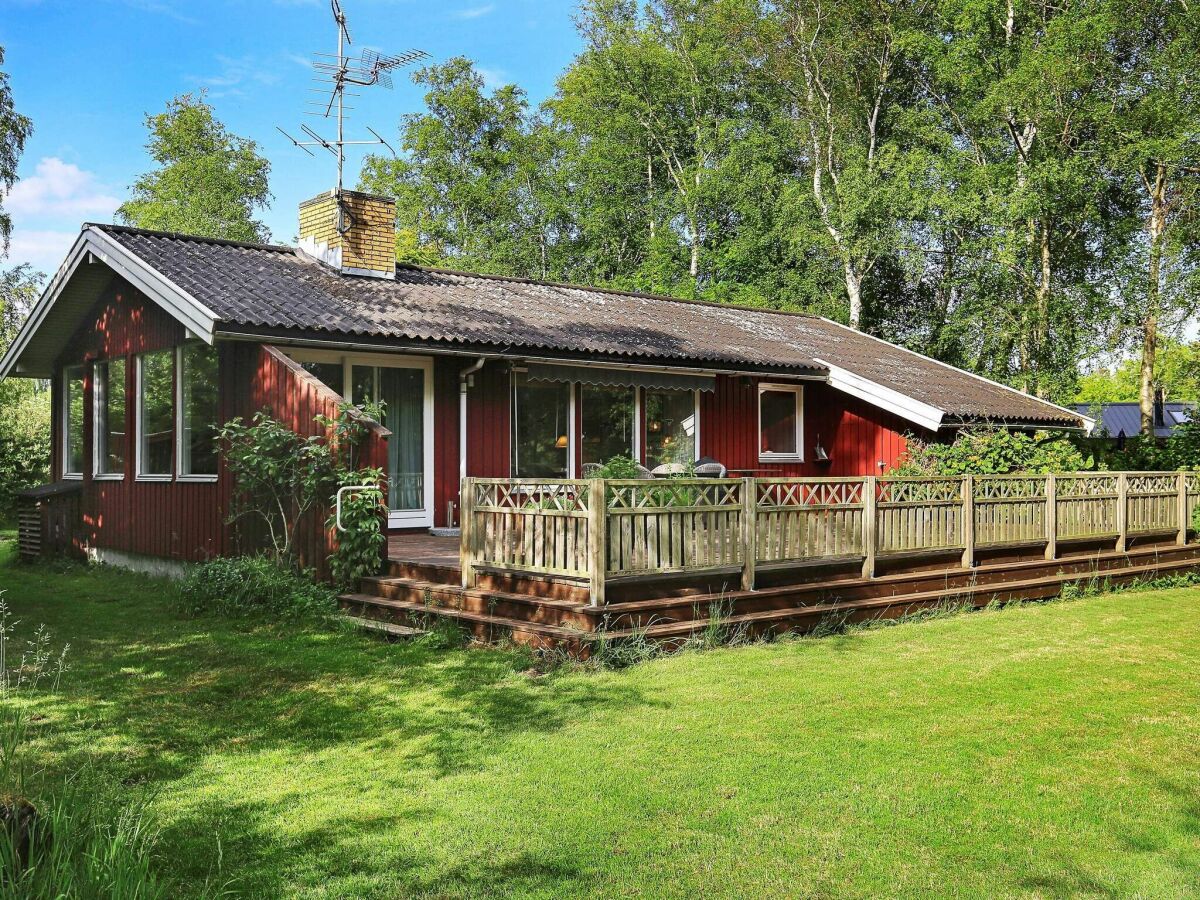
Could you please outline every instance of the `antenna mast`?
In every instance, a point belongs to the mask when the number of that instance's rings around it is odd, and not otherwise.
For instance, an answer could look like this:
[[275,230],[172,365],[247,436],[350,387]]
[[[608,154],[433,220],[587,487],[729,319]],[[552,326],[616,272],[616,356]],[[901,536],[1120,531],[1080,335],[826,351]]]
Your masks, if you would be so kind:
[[339,0],[331,0],[331,10],[337,29],[337,53],[331,58],[327,53],[317,53],[313,65],[316,75],[314,80],[331,86],[313,88],[317,93],[329,95],[326,100],[308,102],[315,108],[306,113],[327,119],[336,115],[336,138],[328,141],[307,125],[300,125],[308,140],[298,140],[277,126],[278,130],[296,146],[313,156],[310,147],[322,147],[334,155],[337,163],[337,191],[340,207],[343,188],[343,174],[346,146],[383,145],[395,155],[394,149],[372,128],[366,126],[373,140],[345,140],[346,109],[345,100],[348,85],[364,87],[379,85],[390,90],[392,86],[390,71],[430,58],[426,51],[415,49],[393,56],[382,55],[370,49],[364,49],[357,60],[347,56],[347,49],[352,43],[345,13]]

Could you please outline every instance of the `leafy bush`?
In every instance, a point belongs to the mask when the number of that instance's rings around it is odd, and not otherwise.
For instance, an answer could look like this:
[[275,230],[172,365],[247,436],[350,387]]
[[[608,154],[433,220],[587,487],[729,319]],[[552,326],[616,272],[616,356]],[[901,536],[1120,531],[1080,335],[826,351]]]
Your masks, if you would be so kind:
[[1018,473],[1041,474],[1086,470],[1092,467],[1092,461],[1086,458],[1067,437],[1041,432],[1035,434],[1010,432],[1002,429],[970,429],[960,432],[954,441],[948,444],[922,442],[910,436],[907,451],[901,463],[889,474],[927,477]]
[[47,482],[50,476],[50,457],[51,427],[50,394],[48,390],[34,390],[32,385],[18,379],[12,379],[0,387],[0,522],[11,520],[15,514],[15,496],[19,491]]
[[[262,411],[256,414],[249,424],[237,417],[226,424],[221,432],[227,463],[235,483],[235,504],[229,523],[250,519],[263,527],[271,554],[277,561],[296,567],[296,532],[309,517],[327,510],[326,527],[333,528],[334,496],[340,486],[380,484],[384,476],[378,468],[357,468],[359,447],[368,430],[362,411],[345,403],[336,417],[317,416],[316,421],[326,429],[325,434],[303,437]],[[339,585],[347,586],[360,576],[378,570],[386,538],[382,532],[382,490],[351,493],[344,502],[343,524],[347,530],[336,532],[337,545],[330,558],[331,573]]]
[[230,615],[269,614],[273,617],[295,619],[327,616],[337,611],[333,590],[271,556],[259,555],[246,557],[216,558],[189,568],[179,587],[181,605],[190,613],[217,613]]
[[1200,421],[1195,419],[1175,428],[1168,438],[1162,439],[1137,435],[1127,438],[1123,449],[1109,451],[1104,458],[1106,463],[1111,469],[1131,471],[1162,471],[1200,468]]
[[629,456],[619,455],[611,458],[602,464],[587,477],[593,478],[614,479],[635,479],[639,477],[639,464]]

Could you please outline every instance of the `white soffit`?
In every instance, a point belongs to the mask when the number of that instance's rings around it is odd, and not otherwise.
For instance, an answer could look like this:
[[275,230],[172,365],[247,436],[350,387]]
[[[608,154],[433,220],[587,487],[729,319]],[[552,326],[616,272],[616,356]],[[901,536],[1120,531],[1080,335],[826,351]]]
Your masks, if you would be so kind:
[[941,425],[944,417],[943,410],[917,400],[892,388],[882,385],[820,359],[814,360],[829,370],[828,383],[834,388],[901,417],[931,431],[937,431]]

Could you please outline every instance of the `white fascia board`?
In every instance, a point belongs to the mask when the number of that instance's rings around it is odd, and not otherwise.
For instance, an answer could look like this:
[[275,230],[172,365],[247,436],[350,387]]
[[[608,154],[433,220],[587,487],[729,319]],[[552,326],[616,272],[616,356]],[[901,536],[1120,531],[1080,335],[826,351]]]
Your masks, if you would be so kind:
[[89,248],[95,255],[171,314],[200,339],[211,345],[214,339],[213,332],[218,318],[216,314],[149,265],[98,229],[88,228],[85,232],[88,236]]
[[900,392],[862,377],[846,369],[832,365],[820,359],[814,359],[829,370],[828,383],[835,389],[848,394],[914,423],[930,431],[936,431],[940,428],[945,414],[943,410],[924,403]]
[[127,280],[179,321],[194,336],[212,345],[217,318],[215,314],[152,267],[95,228],[87,227],[82,230],[65,259],[36,302],[27,319],[0,362],[0,380],[10,375],[20,357],[78,267],[90,254]]
[[87,240],[87,230],[83,230],[76,239],[63,262],[53,277],[43,290],[0,362],[0,378],[8,377],[29,341],[35,333],[64,287],[85,255]]
[[[1027,400],[1031,399],[1065,413],[1070,417],[1083,419],[1092,424],[1086,427],[1089,433],[1096,421],[1063,406],[1024,393],[1008,385],[933,358],[850,327],[834,320],[821,317],[824,322],[886,346],[918,358],[926,362],[935,364],[958,374],[996,387]],[[1052,429],[1051,425],[1047,424],[1046,429]]]

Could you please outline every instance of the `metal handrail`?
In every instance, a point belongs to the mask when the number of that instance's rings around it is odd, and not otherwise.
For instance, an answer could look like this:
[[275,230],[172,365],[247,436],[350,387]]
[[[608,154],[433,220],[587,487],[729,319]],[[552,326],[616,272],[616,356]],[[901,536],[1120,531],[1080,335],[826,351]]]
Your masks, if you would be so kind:
[[338,489],[335,500],[335,526],[337,531],[344,532],[348,530],[342,523],[341,519],[343,495],[348,492],[371,490],[379,492],[382,497],[382,491],[378,484],[366,484],[362,485],[356,485],[344,486]]

